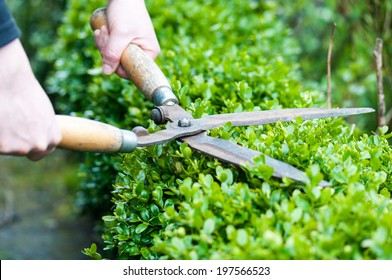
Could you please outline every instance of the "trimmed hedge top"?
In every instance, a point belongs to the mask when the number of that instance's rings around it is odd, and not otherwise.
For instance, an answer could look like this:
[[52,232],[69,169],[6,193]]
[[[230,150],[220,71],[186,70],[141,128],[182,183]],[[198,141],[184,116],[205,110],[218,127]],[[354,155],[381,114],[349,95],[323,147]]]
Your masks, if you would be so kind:
[[[271,177],[271,168],[265,165],[263,156],[255,159],[255,167],[236,168],[192,151],[185,143],[172,142],[136,150],[132,153],[115,156],[88,155],[84,167],[85,179],[83,204],[98,209],[111,198],[112,209],[102,217],[106,228],[103,235],[104,249],[112,252],[114,258],[173,259],[392,259],[392,206],[390,202],[392,150],[386,139],[390,137],[386,128],[379,129],[379,134],[366,135],[339,118],[303,121],[299,118],[295,122],[233,128],[229,124],[209,132],[211,136],[227,139],[293,165],[305,171],[311,179],[310,185],[305,185],[285,179],[279,180]],[[288,30],[277,18],[277,7],[269,1],[181,1],[155,0],[147,3],[163,51],[157,62],[170,81],[183,106],[196,118],[209,114],[285,108],[322,106],[323,97],[318,93],[302,89],[299,72],[296,68],[298,46]],[[144,125],[152,132],[161,128],[148,120],[152,105],[128,82],[115,77],[105,77],[101,74],[99,55],[94,46],[88,24],[89,16],[94,9],[103,5],[104,1],[70,1],[64,24],[59,31],[60,39],[46,56],[56,60],[56,69],[49,82],[53,91],[60,93],[59,110],[107,122],[125,128]],[[94,245],[84,252],[95,258],[101,258]],[[317,186],[321,179],[332,181],[332,188],[321,188]]]

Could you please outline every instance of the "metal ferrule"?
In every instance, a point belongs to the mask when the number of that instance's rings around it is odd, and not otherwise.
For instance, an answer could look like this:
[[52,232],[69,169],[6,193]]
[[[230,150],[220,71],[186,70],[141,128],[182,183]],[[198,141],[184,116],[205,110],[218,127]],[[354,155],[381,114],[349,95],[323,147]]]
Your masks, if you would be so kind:
[[169,105],[170,103],[171,102],[177,104],[179,103],[177,98],[173,92],[171,88],[164,86],[166,87],[160,87],[155,90],[153,94],[152,102],[157,106],[165,105]]
[[137,137],[135,133],[131,131],[127,130],[121,130],[122,132],[122,144],[120,150],[117,152],[128,153],[134,151],[137,147]]

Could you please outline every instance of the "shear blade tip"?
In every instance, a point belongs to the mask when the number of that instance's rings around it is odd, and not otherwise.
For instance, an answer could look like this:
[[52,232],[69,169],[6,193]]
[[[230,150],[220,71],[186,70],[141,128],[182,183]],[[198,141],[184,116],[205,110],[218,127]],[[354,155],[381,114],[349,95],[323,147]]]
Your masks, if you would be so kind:
[[375,112],[375,109],[371,108],[360,108],[361,111],[366,112],[370,112],[368,113],[372,112]]

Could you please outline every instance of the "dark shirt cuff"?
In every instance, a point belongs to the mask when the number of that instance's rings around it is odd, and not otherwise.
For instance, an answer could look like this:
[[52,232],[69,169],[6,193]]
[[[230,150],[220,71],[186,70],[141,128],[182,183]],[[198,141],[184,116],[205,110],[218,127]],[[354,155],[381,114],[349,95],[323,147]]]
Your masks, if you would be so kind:
[[1,47],[7,44],[20,36],[20,32],[14,20],[10,14],[8,10],[3,1],[0,1],[0,47]]

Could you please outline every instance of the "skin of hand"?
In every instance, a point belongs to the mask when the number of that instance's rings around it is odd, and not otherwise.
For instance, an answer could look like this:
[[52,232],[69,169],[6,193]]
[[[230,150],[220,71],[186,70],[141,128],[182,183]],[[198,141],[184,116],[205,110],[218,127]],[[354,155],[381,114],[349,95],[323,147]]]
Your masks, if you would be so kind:
[[16,39],[0,48],[0,150],[0,154],[25,156],[34,161],[39,160],[50,154],[61,141],[61,133],[56,121],[53,107],[48,97],[34,75],[27,56],[19,39]]
[[109,75],[115,72],[123,78],[127,78],[125,72],[120,65],[120,59],[123,52],[130,43],[136,44],[145,51],[145,53],[153,59],[157,57],[160,51],[160,47],[148,12],[145,5],[144,0],[109,0],[107,8],[107,19],[108,23],[100,29],[94,30],[94,36],[96,44],[101,53],[103,60],[102,69],[104,74]]

